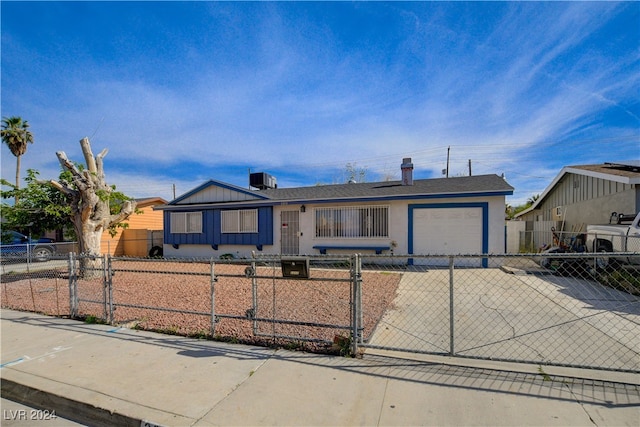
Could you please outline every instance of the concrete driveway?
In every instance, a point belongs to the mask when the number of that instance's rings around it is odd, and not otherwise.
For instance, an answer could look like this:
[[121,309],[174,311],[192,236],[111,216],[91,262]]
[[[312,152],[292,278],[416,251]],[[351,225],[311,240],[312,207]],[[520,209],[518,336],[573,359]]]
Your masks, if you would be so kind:
[[[453,290],[451,295],[449,271],[436,269],[422,272],[405,272],[393,308],[387,312],[366,344],[381,348],[423,353],[450,354],[466,357],[621,370],[640,371],[640,298],[601,285],[593,281],[577,278],[509,271],[493,269],[458,269],[454,271]],[[450,295],[454,298],[451,312]]]

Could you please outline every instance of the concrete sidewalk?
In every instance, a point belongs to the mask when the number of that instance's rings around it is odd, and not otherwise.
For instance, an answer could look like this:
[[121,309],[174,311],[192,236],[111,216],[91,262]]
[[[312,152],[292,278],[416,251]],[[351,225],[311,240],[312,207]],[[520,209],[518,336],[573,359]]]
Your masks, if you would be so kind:
[[[1,310],[2,349],[1,356],[2,397],[44,410],[69,419],[88,425],[139,425],[143,422],[168,426],[259,425],[560,425],[636,426],[640,424],[640,375],[605,372],[544,368],[546,375],[540,375],[535,367],[509,365],[474,362],[477,366],[454,366],[459,360],[419,360],[367,354],[361,360],[190,339],[100,325],[90,325],[75,321],[7,310]],[[3,410],[2,425],[12,425],[21,412]],[[33,420],[32,425],[57,425],[54,420]]]

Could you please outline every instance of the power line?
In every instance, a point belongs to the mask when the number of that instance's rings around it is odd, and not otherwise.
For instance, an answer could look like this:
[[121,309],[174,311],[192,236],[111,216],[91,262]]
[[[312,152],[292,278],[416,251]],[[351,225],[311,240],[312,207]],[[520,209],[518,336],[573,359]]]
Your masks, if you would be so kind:
[[98,131],[102,125],[105,119],[104,115],[93,133],[89,138],[91,140],[93,140],[93,138]]
[[[463,151],[464,160],[459,160],[460,162],[468,160],[468,150],[473,150],[474,158],[475,163],[477,157],[482,157],[482,155],[491,155],[492,160],[513,160],[513,156],[502,156],[496,157],[495,152],[504,153],[503,148],[512,148],[510,149],[527,148],[533,145],[552,145],[562,143],[564,148],[568,145],[578,145],[582,147],[585,144],[589,143],[628,142],[634,142],[639,139],[638,135],[631,134],[622,136],[602,138],[583,139],[570,141],[565,140],[549,141],[518,141],[506,143],[489,143],[480,145],[476,144],[459,144],[441,145],[420,150],[406,151],[390,154],[376,156],[317,163],[304,163],[288,164],[292,167],[316,168],[329,167],[334,167],[338,168],[343,166],[347,163],[355,163],[379,165],[385,161],[397,160],[408,156],[420,158],[435,153],[443,153],[444,158],[447,148],[451,147],[451,160],[457,160],[460,152]],[[440,162],[431,162],[432,166]]]

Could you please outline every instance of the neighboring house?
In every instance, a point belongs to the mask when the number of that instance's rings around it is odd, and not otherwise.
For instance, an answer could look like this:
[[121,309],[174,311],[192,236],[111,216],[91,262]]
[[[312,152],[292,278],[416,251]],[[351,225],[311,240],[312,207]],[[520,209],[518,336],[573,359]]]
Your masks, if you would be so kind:
[[517,214],[514,219],[526,222],[527,243],[522,242],[523,246],[538,248],[545,244],[552,244],[551,226],[561,233],[568,233],[567,238],[586,230],[586,225],[608,223],[612,212],[634,214],[640,211],[640,161],[632,161],[623,163],[608,163],[593,165],[565,166],[531,207]]
[[161,212],[153,209],[159,206],[164,205],[168,202],[161,198],[136,199],[137,205],[137,210],[141,212],[140,214],[133,213],[126,222],[129,226],[125,229],[117,228],[117,234],[113,237],[109,234],[108,230],[103,233],[101,241],[101,253],[117,256],[147,257],[152,247],[157,246],[162,247],[163,216]]
[[228,254],[238,257],[249,257],[252,251],[270,254],[298,255],[309,254],[381,253],[418,254],[503,253],[505,246],[505,196],[513,194],[513,188],[502,178],[495,175],[413,180],[411,159],[404,159],[401,181],[323,185],[295,188],[277,188],[275,178],[267,174],[251,174],[251,185],[258,190],[246,189],[212,179],[158,209],[164,211],[164,257],[217,257]]

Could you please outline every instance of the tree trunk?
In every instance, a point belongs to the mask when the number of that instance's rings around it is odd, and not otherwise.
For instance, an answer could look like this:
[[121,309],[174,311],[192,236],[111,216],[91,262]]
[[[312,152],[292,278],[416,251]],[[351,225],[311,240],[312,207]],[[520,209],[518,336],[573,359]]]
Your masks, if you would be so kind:
[[101,244],[102,228],[94,226],[93,221],[88,221],[83,223],[80,216],[75,217],[73,223],[75,232],[78,237],[78,242],[80,258],[80,276],[85,278],[100,277],[102,269]]
[[[21,159],[21,155],[17,155],[16,158],[16,189],[20,189],[20,177]],[[19,197],[16,192],[16,194],[14,198],[14,206],[18,206]]]
[[84,276],[97,276],[101,274],[102,264],[100,258],[102,233],[110,227],[127,219],[135,211],[135,201],[125,201],[119,213],[111,215],[109,199],[112,189],[106,182],[103,167],[103,159],[109,150],[104,150],[94,158],[88,138],[83,138],[80,143],[87,167],[87,169],[81,171],[69,160],[64,152],[57,152],[56,154],[63,168],[73,174],[72,182],[63,182],[51,181],[51,184],[66,195],[70,205],[73,224],[78,240],[81,257],[81,270]]

